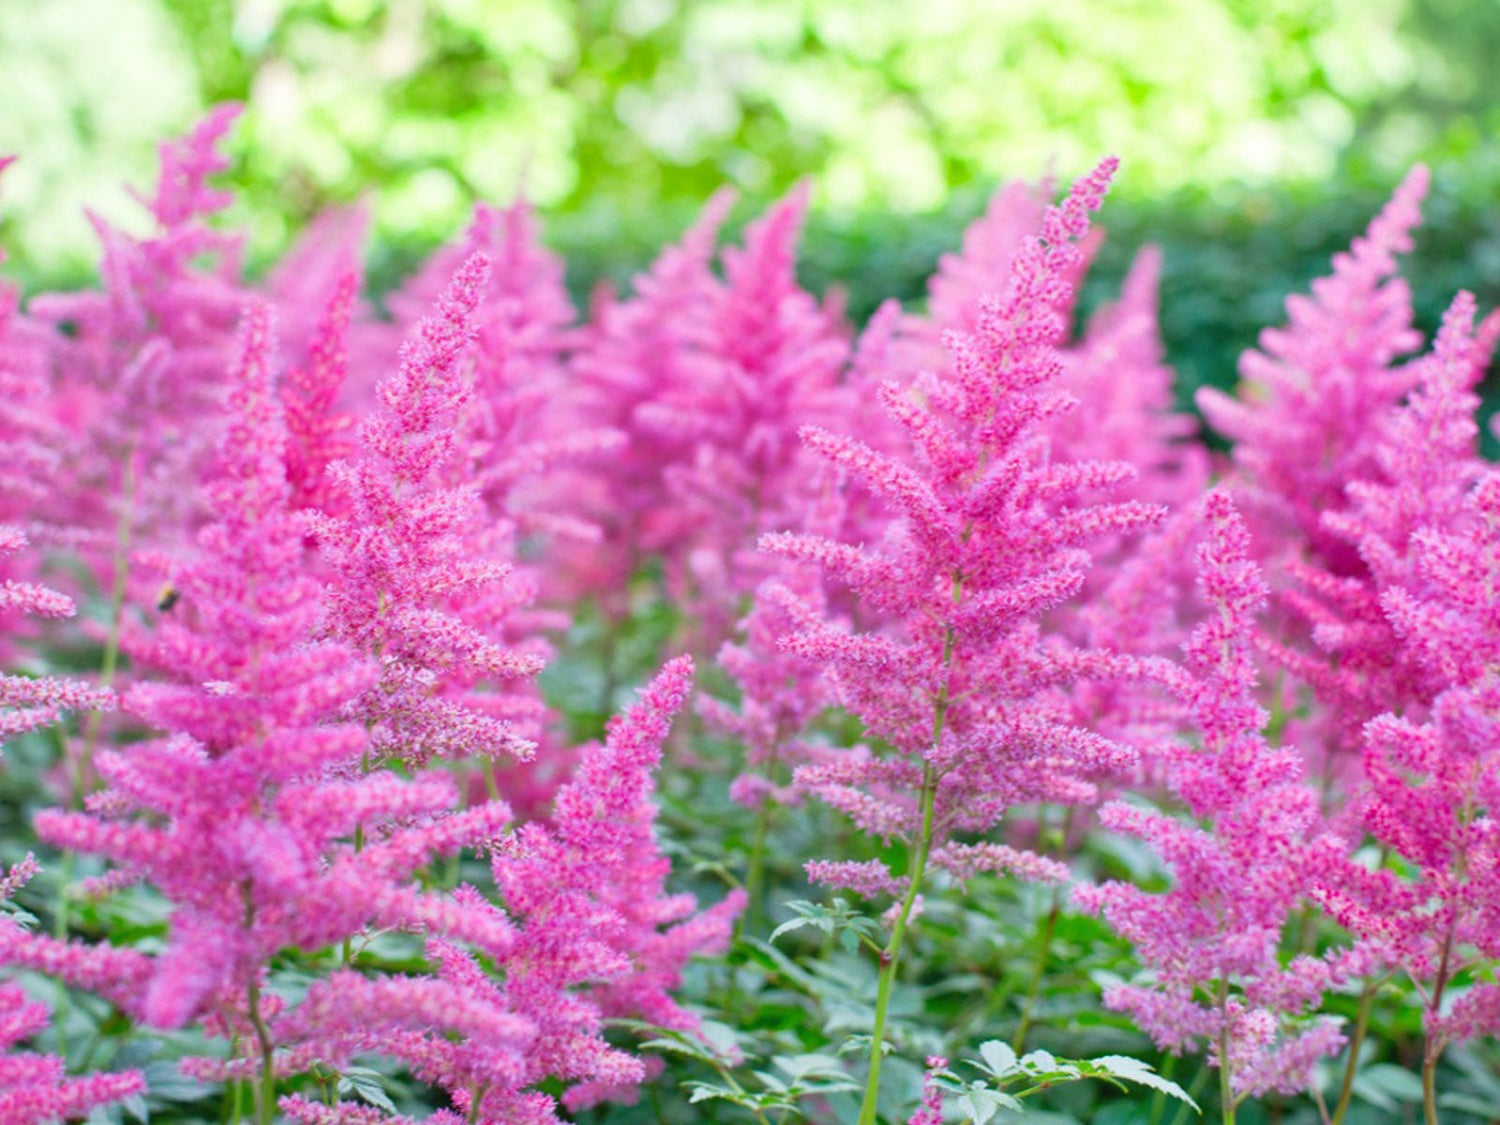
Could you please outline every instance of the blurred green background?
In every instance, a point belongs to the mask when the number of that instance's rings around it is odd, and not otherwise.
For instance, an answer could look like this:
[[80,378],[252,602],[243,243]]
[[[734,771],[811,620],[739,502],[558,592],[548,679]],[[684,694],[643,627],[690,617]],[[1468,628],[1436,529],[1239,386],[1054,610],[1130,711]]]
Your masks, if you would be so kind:
[[460,229],[473,199],[507,202],[522,191],[539,205],[580,296],[603,276],[621,280],[679,232],[712,190],[728,182],[742,193],[741,219],[806,174],[816,181],[803,270],[809,286],[844,285],[856,319],[886,295],[916,300],[934,263],[1003,178],[1076,174],[1110,151],[1124,163],[1104,220],[1111,236],[1085,300],[1110,292],[1136,246],[1152,240],[1167,248],[1162,324],[1185,385],[1232,382],[1235,355],[1366,221],[1413,160],[1432,163],[1437,182],[1421,247],[1409,270],[1428,327],[1460,284],[1500,301],[1500,226],[1490,202],[1500,178],[1499,107],[1488,70],[1500,51],[1500,2],[1491,0],[484,0],[0,0],[0,150],[24,157],[4,178],[0,222],[10,273],[30,289],[86,283],[94,254],[84,206],[130,228],[143,221],[123,185],[150,183],[155,145],[219,99],[245,100],[251,109],[234,134],[239,201],[227,220],[251,231],[253,262],[264,264],[324,205],[366,198],[376,214],[372,283],[386,287],[432,246]]

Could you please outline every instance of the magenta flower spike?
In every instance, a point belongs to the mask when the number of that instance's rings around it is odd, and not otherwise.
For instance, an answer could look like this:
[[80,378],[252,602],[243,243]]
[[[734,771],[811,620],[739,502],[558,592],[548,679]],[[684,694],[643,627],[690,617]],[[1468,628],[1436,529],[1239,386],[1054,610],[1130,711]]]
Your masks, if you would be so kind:
[[513,587],[511,538],[488,527],[476,488],[450,483],[462,451],[458,439],[473,390],[468,358],[475,331],[472,318],[488,282],[489,260],[477,253],[464,264],[433,312],[402,347],[399,371],[378,387],[379,408],[361,423],[361,452],[331,469],[344,497],[336,514],[312,513],[311,521],[326,574],[327,633],[378,662],[379,682],[361,697],[354,714],[370,731],[376,758],[421,765],[435,758],[504,760],[529,757],[534,744],[513,718],[519,715],[534,721],[540,710],[529,680],[541,668],[541,653],[533,643],[512,644],[505,634],[505,619],[530,593]]
[[1500,890],[1492,819],[1500,784],[1500,742],[1493,719],[1500,662],[1500,605],[1494,593],[1500,562],[1500,478],[1478,454],[1475,391],[1493,343],[1491,321],[1476,328],[1474,297],[1461,291],[1448,311],[1431,353],[1412,364],[1418,385],[1383,428],[1371,476],[1348,484],[1349,506],[1324,518],[1328,532],[1356,548],[1366,566],[1365,577],[1339,579],[1311,567],[1302,568],[1295,604],[1313,621],[1312,638],[1320,651],[1277,653],[1305,676],[1337,719],[1329,738],[1340,750],[1357,753],[1363,772],[1345,816],[1403,862],[1353,867],[1323,888],[1324,906],[1388,968],[1399,968],[1422,989],[1426,1037],[1423,1076],[1431,1102],[1436,1064],[1447,1044],[1500,1029],[1500,989],[1481,981],[1454,999],[1454,977],[1500,955]]
[[[33,677],[0,673],[0,744],[24,732],[51,725],[59,721],[64,711],[112,710],[115,702],[113,692],[77,681],[48,676]],[[26,615],[48,618],[71,618],[77,611],[71,599],[43,585],[6,578],[0,585],[0,621]],[[9,571],[14,557],[28,545],[25,535],[15,527],[0,525],[0,566]]]
[[1365,234],[1334,259],[1332,274],[1313,283],[1311,296],[1296,295],[1287,300],[1288,326],[1263,330],[1259,350],[1246,351],[1240,363],[1244,389],[1238,399],[1208,387],[1198,391],[1197,402],[1211,425],[1234,443],[1233,459],[1254,517],[1271,519],[1273,542],[1303,542],[1335,574],[1357,573],[1360,564],[1347,545],[1331,537],[1321,524],[1322,513],[1344,507],[1344,482],[1365,478],[1373,470],[1373,448],[1386,415],[1415,383],[1415,371],[1395,360],[1419,347],[1421,336],[1413,327],[1409,285],[1396,274],[1398,254],[1409,251],[1429,181],[1427,169],[1419,164],[1407,176]]
[[[374,664],[343,643],[317,638],[324,616],[323,585],[308,569],[305,515],[296,509],[285,469],[287,431],[274,383],[274,338],[269,307],[256,303],[246,311],[230,413],[204,493],[217,518],[199,532],[196,552],[178,565],[175,603],[131,652],[140,667],[162,677],[138,681],[126,693],[125,709],[167,736],[100,754],[98,767],[106,786],[85,812],[43,811],[35,817],[38,836],[55,846],[101,856],[117,866],[106,887],[141,880],[172,903],[168,947],[158,956],[32,937],[0,951],[0,959],[44,971],[104,995],[147,1024],[170,1029],[196,1022],[237,1045],[233,1059],[190,1059],[183,1065],[201,1077],[241,1077],[254,1082],[261,1120],[269,1120],[277,1078],[343,1058],[318,1053],[329,1041],[319,1002],[333,983],[318,981],[290,1011],[266,974],[274,956],[289,947],[316,954],[376,927],[414,927],[500,957],[510,949],[513,927],[493,910],[462,905],[412,884],[416,869],[465,847],[485,846],[500,837],[510,812],[499,802],[450,816],[459,794],[448,777],[359,773],[371,750],[364,728],[343,718],[378,680]],[[462,1011],[444,1002],[444,986],[428,977],[364,979],[358,985],[391,1009],[401,1002],[447,1032],[470,1030]],[[349,846],[357,829],[370,834],[369,847]],[[319,1036],[291,1034],[305,1024],[320,1029]]]
[[1093,779],[1130,763],[1132,751],[1072,724],[1057,689],[1083,676],[1129,675],[1132,662],[1043,638],[1039,619],[1079,591],[1089,562],[1088,544],[1154,525],[1162,511],[1141,501],[1099,502],[1096,497],[1132,474],[1113,463],[1054,463],[1043,425],[1073,402],[1057,389],[1069,280],[1082,258],[1077,247],[1116,167],[1110,159],[1076,183],[1062,204],[1045,209],[1038,234],[1022,240],[1003,291],[987,301],[976,333],[950,335],[951,366],[940,374],[923,374],[907,390],[888,383],[881,391],[883,406],[908,435],[914,455],[901,459],[813,425],[802,429],[805,444],[885,503],[896,517],[879,547],[857,546],[814,534],[782,532],[762,537],[763,550],[820,567],[828,578],[850,586],[876,627],[855,633],[818,623],[783,639],[785,650],[828,667],[844,705],[861,718],[872,745],[796,772],[798,786],[842,811],[870,836],[907,844],[908,869],[890,872],[883,863],[812,862],[810,877],[859,892],[896,895],[891,934],[882,962],[870,1074],[860,1121],[873,1123],[886,1008],[905,931],[934,870],[962,879],[990,870],[1061,880],[1061,865],[996,844],[963,842],[960,834],[983,833],[1019,803],[1088,801],[1094,794]]
[[[59,477],[45,518],[80,539],[79,531],[94,532],[95,540],[82,539],[88,560],[101,574],[100,585],[108,589],[117,562],[110,553],[122,533],[135,545],[170,549],[180,535],[190,534],[205,519],[196,490],[182,488],[182,481],[199,479],[215,448],[217,420],[235,344],[235,328],[247,296],[241,275],[241,238],[212,228],[207,220],[228,205],[230,195],[209,183],[230,164],[219,148],[241,107],[225,104],[211,111],[188,136],[160,146],[160,176],[152,196],[140,197],[157,225],[149,236],[140,239],[92,218],[103,248],[102,291],[38,295],[29,304],[31,315],[54,330],[52,396],[62,428]],[[131,578],[132,589],[144,603],[150,594]]]
[[[15,1049],[26,1040],[39,1036],[51,1022],[47,1006],[30,998],[21,986],[8,981],[0,984],[0,1123],[7,1125],[34,1125],[83,1117],[95,1108],[114,1104],[145,1092],[145,1082],[139,1071],[99,1072],[69,1076],[63,1058]],[[29,854],[0,878],[0,900],[8,900],[40,869]],[[17,924],[8,918],[0,922],[0,950],[25,937]]]
[[1323,830],[1316,795],[1302,780],[1300,757],[1292,748],[1271,746],[1260,732],[1268,719],[1257,698],[1256,616],[1266,605],[1267,587],[1249,552],[1249,533],[1227,494],[1215,490],[1203,502],[1207,536],[1198,549],[1200,592],[1210,611],[1188,639],[1181,665],[1160,662],[1156,673],[1185,709],[1197,745],[1178,743],[1166,782],[1191,820],[1117,801],[1105,806],[1099,817],[1104,827],[1143,839],[1159,853],[1173,876],[1173,887],[1159,895],[1119,882],[1076,889],[1075,902],[1104,917],[1133,944],[1152,977],[1149,983],[1114,986],[1104,994],[1107,1007],[1128,1012],[1159,1045],[1172,1051],[1207,1044],[1209,1064],[1219,1068],[1227,1121],[1240,1099],[1273,1090],[1291,1094],[1308,1088],[1316,1061],[1339,1050],[1345,1040],[1334,1019],[1313,1015],[1325,991],[1369,970],[1373,962],[1362,951],[1336,950],[1321,958],[1300,954],[1284,966],[1279,956],[1281,933],[1295,911],[1344,868],[1345,844]]
[[[671,998],[692,955],[722,950],[741,900],[736,895],[702,912],[691,897],[666,893],[668,865],[654,838],[654,776],[673,715],[682,707],[691,685],[692,663],[683,657],[667,665],[631,709],[612,722],[605,743],[584,748],[576,775],[558,794],[552,819],[526,823],[494,841],[491,865],[504,910],[484,903],[472,888],[461,888],[451,897],[456,910],[493,917],[509,934],[507,946],[481,961],[456,941],[435,937],[427,943],[435,980],[396,982],[343,973],[313,986],[304,1005],[276,1021],[279,1039],[338,1065],[359,1052],[372,1051],[401,1059],[416,1077],[448,1092],[453,1105],[428,1120],[459,1119],[495,1125],[562,1122],[562,1107],[575,1111],[605,1098],[629,1098],[650,1073],[647,1061],[608,1043],[604,1020],[625,1015],[688,1031],[697,1021]],[[322,1109],[294,1099],[282,1106],[300,1121],[320,1121]],[[550,1081],[561,1086],[561,1098],[539,1088]]]

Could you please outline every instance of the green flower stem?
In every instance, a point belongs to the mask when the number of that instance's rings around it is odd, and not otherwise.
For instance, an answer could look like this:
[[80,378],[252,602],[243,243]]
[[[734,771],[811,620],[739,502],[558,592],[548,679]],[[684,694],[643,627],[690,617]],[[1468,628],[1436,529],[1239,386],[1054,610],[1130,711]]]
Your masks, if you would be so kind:
[[881,952],[879,977],[867,1083],[858,1120],[859,1125],[875,1125],[880,1073],[884,1052],[884,1034],[890,998],[899,965],[899,955],[911,915],[920,892],[932,843],[936,773],[929,764],[924,766],[923,784],[921,794],[922,832],[912,859],[910,881],[888,943]]
[[1330,1120],[1330,1125],[1341,1125],[1351,1103],[1354,1083],[1358,1068],[1359,1052],[1368,1029],[1373,1001],[1379,982],[1373,982],[1366,985],[1362,992],[1355,1025],[1349,1045],[1349,1056],[1336,1105]]

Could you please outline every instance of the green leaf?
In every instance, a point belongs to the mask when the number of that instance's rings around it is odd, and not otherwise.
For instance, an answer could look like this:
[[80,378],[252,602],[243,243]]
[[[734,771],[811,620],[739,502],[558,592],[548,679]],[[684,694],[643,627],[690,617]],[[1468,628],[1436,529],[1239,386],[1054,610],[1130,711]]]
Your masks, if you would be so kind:
[[1028,1053],[1020,1059],[1019,1066],[1028,1073],[1039,1076],[1060,1073],[1065,1068],[1050,1052],[1043,1050],[1037,1050]]
[[385,1091],[381,1075],[377,1072],[364,1067],[350,1067],[344,1071],[338,1084],[339,1095],[346,1095],[351,1091],[364,1101],[393,1115],[397,1112],[396,1107]]
[[1088,1060],[1092,1065],[1107,1074],[1166,1094],[1191,1106],[1196,1111],[1202,1113],[1201,1109],[1191,1096],[1176,1083],[1156,1073],[1148,1063],[1128,1056],[1109,1055]]
[[658,1038],[640,1043],[641,1050],[651,1050],[682,1055],[708,1063],[714,1062],[716,1057],[707,1047],[695,1041],[686,1039]]
[[980,1054],[984,1061],[983,1068],[994,1077],[1002,1077],[1011,1073],[1017,1068],[1017,1054],[1008,1044],[998,1040],[989,1040],[980,1045]]
[[1495,1103],[1484,1098],[1466,1094],[1449,1092],[1438,1097],[1438,1103],[1440,1107],[1474,1115],[1484,1120],[1492,1119],[1495,1111]]
[[1416,1075],[1401,1067],[1390,1064],[1376,1064],[1363,1069],[1356,1077],[1353,1088],[1356,1095],[1383,1109],[1393,1109],[1399,1103],[1420,1103],[1423,1096],[1421,1081]]
[[961,1109],[973,1119],[974,1125],[986,1125],[1002,1108],[1020,1112],[1024,1109],[1022,1103],[1010,1095],[1003,1092],[980,1086],[970,1088],[959,1100]]

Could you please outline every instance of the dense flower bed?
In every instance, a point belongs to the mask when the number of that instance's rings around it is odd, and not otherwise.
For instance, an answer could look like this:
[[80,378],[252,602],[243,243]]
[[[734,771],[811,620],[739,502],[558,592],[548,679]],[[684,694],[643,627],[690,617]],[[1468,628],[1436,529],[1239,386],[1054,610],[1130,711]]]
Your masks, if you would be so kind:
[[[624,295],[602,291],[580,317],[526,207],[488,209],[377,309],[362,299],[360,213],[327,214],[264,280],[243,276],[237,237],[214,225],[228,107],[164,150],[144,238],[99,224],[101,289],[0,299],[6,776],[11,860],[0,927],[3,1023],[0,1122],[110,1115],[300,1122],[694,1120],[693,1102],[729,1120],[989,1120],[1074,1079],[1216,1104],[1226,1121],[1249,1099],[1304,1105],[1342,1123],[1354,1098],[1420,1101],[1435,1121],[1447,1051],[1500,1025],[1500,865],[1492,812],[1500,793],[1500,474],[1478,456],[1475,389],[1500,330],[1460,292],[1430,347],[1417,334],[1395,256],[1409,248],[1426,182],[1421,170],[1243,363],[1239,395],[1202,391],[1200,408],[1234,452],[1211,457],[1193,416],[1177,413],[1157,331],[1157,255],[1143,250],[1117,301],[1073,334],[1073,295],[1099,243],[1091,225],[1116,169],[1106,160],[1054,204],[1052,185],[1007,187],[933,276],[922,314],[888,303],[858,332],[795,278],[806,190],[793,191],[719,254],[726,195]],[[1201,1057],[1218,1079],[1187,1091],[1140,1059],[1151,1047]],[[1412,1063],[1416,1089],[1393,1085],[1388,1057]]]

